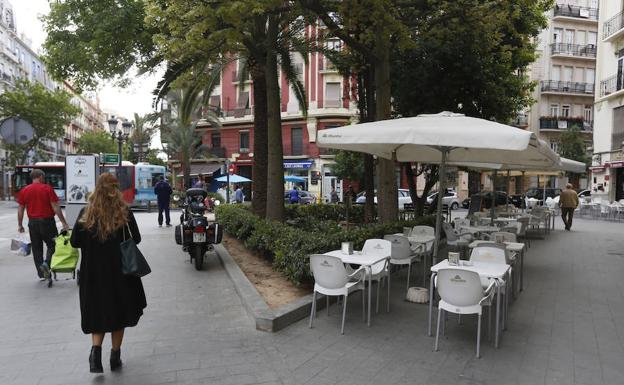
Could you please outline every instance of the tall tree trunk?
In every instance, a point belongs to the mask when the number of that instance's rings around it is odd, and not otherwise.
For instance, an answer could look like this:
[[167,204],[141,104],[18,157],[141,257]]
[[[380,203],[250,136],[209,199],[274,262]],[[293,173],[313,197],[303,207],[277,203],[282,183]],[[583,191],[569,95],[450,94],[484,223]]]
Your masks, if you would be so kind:
[[268,131],[268,161],[267,184],[267,195],[266,218],[271,220],[282,221],[284,216],[284,184],[283,157],[280,92],[277,58],[276,51],[272,48],[277,44],[278,30],[278,16],[272,15],[268,17],[267,38],[268,48],[266,63],[267,113]]
[[420,205],[416,205],[419,198],[417,192],[416,180],[415,175],[412,168],[412,164],[408,162],[402,164],[404,168],[407,180],[408,186],[409,191],[415,216],[421,216],[423,212],[423,207]]
[[250,72],[253,83],[254,111],[254,146],[253,188],[252,209],[255,214],[262,218],[266,217],[267,197],[267,174],[268,152],[267,105],[267,95],[266,74],[264,70],[265,57],[261,63],[257,58],[250,67]]
[[[364,112],[361,116],[362,122],[375,121],[375,103],[373,79],[373,72],[372,67],[370,67],[362,73],[362,78],[359,84],[359,98],[361,101],[361,108]],[[374,163],[373,156],[369,154],[364,154],[364,182],[366,194],[365,207],[365,214],[364,219],[366,223],[372,223],[375,219],[375,209],[374,198],[375,194],[374,177]]]
[[[383,25],[377,28],[375,39],[376,55],[375,65],[376,120],[381,120],[390,119],[391,115],[391,87],[389,55],[390,49],[390,42],[386,33],[383,33]],[[380,221],[384,223],[395,221],[398,217],[398,193],[395,169],[395,160],[379,158],[377,163],[378,177],[378,209]]]

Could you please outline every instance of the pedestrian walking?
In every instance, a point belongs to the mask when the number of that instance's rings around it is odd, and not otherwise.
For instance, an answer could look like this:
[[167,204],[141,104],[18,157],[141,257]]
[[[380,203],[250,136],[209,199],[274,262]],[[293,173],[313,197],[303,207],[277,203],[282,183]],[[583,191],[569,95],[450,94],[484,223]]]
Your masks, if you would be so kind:
[[170,198],[173,191],[171,187],[168,183],[163,176],[159,176],[159,182],[155,185],[154,191],[157,197],[158,207],[158,221],[159,227],[162,227],[163,221],[163,211],[164,213],[166,226],[169,227],[171,226],[170,221]]
[[227,185],[228,184],[222,183],[218,190],[217,189],[217,194],[219,194],[222,198],[222,202],[220,203],[228,203],[230,202],[226,202],[227,194],[227,189],[226,191]]
[[[19,205],[17,218],[18,222],[18,233],[24,233],[23,220],[25,209],[28,216],[28,226],[34,263],[37,271],[38,277],[42,280],[50,279],[50,265],[52,256],[55,250],[55,243],[54,238],[59,235],[54,218],[55,214],[61,222],[64,230],[68,230],[69,228],[59,204],[59,200],[53,188],[49,185],[45,183],[45,173],[39,169],[35,169],[29,174],[33,182],[21,190],[17,197],[17,201]],[[43,244],[47,247],[45,261],[43,257]]]
[[350,198],[351,203],[356,203],[357,195],[357,193],[356,193],[351,185],[348,186],[347,196],[349,200]]
[[244,194],[241,186],[240,185],[236,185],[238,186],[235,186],[235,199],[236,203],[243,203],[244,199]]
[[339,202],[339,198],[338,194],[335,189],[335,188],[332,187],[332,189],[330,193],[330,202],[333,203],[337,203]]
[[573,190],[572,184],[568,183],[566,186],[566,188],[560,195],[559,205],[561,210],[561,216],[563,220],[565,226],[565,230],[570,231],[572,224],[573,215],[575,210],[579,204],[578,194]]
[[100,374],[103,370],[101,359],[103,339],[106,333],[111,333],[112,345],[110,356],[110,367],[113,372],[121,366],[121,348],[125,328],[136,326],[147,304],[141,278],[122,274],[122,268],[120,243],[130,236],[137,245],[142,239],[134,217],[122,197],[117,178],[109,173],[104,173],[99,178],[86,208],[81,211],[72,232],[71,239],[72,246],[81,249],[80,278],[79,294],[81,315],[81,329],[86,334],[91,334],[92,346],[89,358],[90,372]]
[[205,189],[206,187],[206,186],[203,174],[199,174],[198,177],[198,179],[193,186],[194,188],[198,188]]
[[289,193],[289,201],[291,204],[295,204],[299,203],[300,199],[300,197],[298,189],[297,190],[296,186],[293,186]]

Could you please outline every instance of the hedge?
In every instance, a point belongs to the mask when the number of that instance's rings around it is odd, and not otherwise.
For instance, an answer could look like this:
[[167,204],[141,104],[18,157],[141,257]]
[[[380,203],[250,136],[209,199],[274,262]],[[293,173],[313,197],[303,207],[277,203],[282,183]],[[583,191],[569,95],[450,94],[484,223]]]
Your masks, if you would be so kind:
[[[256,216],[247,209],[236,205],[221,205],[216,208],[217,221],[225,227],[226,232],[244,242],[246,247],[261,254],[272,262],[273,269],[281,273],[292,282],[298,285],[312,280],[308,258],[309,254],[322,253],[341,248],[342,241],[352,241],[356,249],[361,248],[366,240],[372,238],[382,238],[387,234],[401,232],[404,226],[426,225],[433,226],[436,219],[432,216],[421,217],[413,221],[399,221],[387,224],[375,224],[356,226],[347,230],[339,226],[338,222],[329,220],[319,220],[315,223],[309,218],[329,218],[332,210],[321,207],[330,205],[312,205],[320,210],[316,212],[303,206],[296,208],[289,207],[290,214],[299,211],[308,214],[302,222],[298,217],[290,216],[297,224],[293,225],[265,220]],[[301,226],[303,222],[308,225]]]

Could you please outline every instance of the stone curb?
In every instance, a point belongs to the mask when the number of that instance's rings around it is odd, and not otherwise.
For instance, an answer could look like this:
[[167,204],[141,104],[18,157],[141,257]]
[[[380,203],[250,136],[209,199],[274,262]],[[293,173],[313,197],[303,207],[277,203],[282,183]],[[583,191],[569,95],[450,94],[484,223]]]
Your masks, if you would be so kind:
[[[228,252],[223,246],[219,244],[214,247],[216,253],[230,278],[234,284],[235,288],[247,311],[255,320],[257,330],[272,332],[278,331],[310,315],[312,300],[312,294],[303,297],[297,300],[276,309],[271,309],[266,303],[255,287],[247,278]],[[318,294],[317,299],[317,309],[322,309],[325,305],[324,296]]]

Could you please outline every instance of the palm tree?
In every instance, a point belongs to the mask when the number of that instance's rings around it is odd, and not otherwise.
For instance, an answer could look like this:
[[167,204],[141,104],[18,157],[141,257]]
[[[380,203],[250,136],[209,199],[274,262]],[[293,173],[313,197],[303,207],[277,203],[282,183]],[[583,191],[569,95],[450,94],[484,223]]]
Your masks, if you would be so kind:
[[142,160],[141,157],[143,151],[143,147],[146,146],[148,150],[152,138],[155,133],[157,128],[154,124],[158,116],[155,114],[147,114],[142,116],[134,112],[133,131],[129,138],[130,150],[132,150],[136,144],[139,148],[139,152],[135,159],[137,163]]
[[175,112],[175,117],[163,127],[161,127],[162,138],[164,143],[167,143],[167,150],[172,154],[177,154],[183,167],[184,183],[185,189],[190,187],[190,170],[191,160],[199,158],[208,153],[208,148],[202,144],[201,135],[196,129],[198,122],[207,123],[214,127],[220,128],[221,124],[216,114],[212,111],[205,111],[202,116],[202,108],[204,99],[200,85],[196,83],[186,88],[173,92],[170,98],[170,102]]

